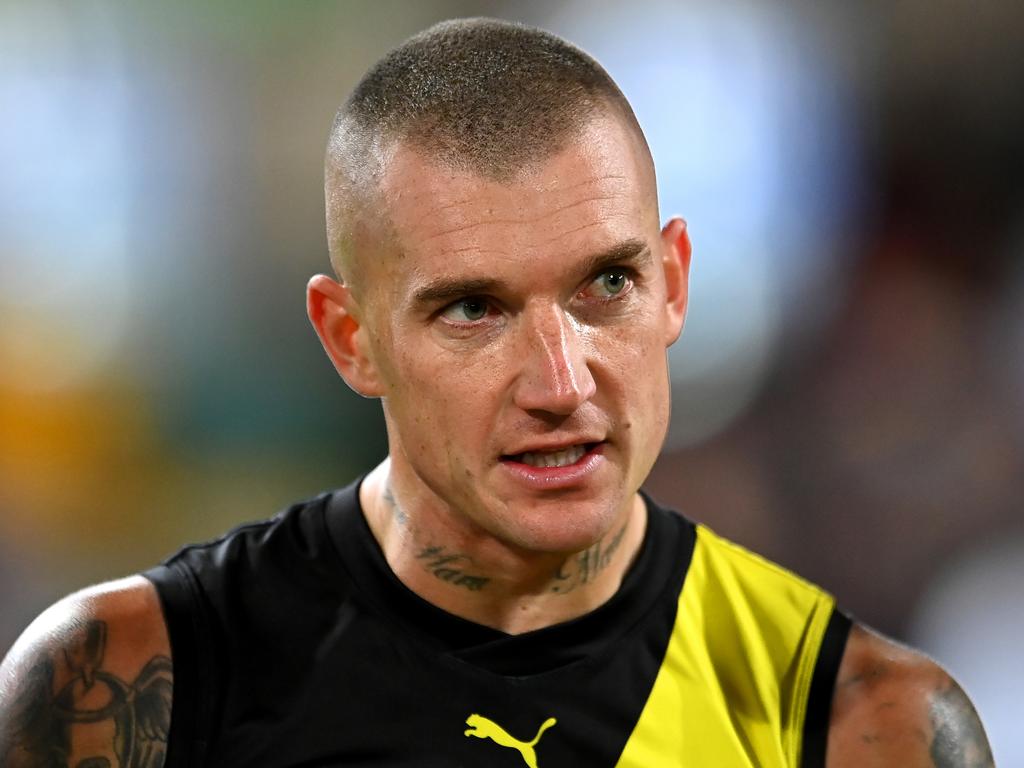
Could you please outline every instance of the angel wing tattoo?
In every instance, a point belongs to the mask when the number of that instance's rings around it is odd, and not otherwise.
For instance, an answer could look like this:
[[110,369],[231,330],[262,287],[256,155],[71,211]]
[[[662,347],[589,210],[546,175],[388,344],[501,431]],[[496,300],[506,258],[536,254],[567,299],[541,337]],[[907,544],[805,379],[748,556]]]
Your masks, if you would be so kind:
[[[61,653],[62,658],[42,657],[29,673],[29,679],[11,713],[12,729],[5,743],[0,743],[0,758],[3,765],[30,768],[163,768],[170,724],[173,683],[171,659],[159,654],[150,659],[133,682],[128,682],[103,669],[103,661],[107,643],[107,624],[101,621],[91,621]],[[58,667],[63,685],[54,686]]]

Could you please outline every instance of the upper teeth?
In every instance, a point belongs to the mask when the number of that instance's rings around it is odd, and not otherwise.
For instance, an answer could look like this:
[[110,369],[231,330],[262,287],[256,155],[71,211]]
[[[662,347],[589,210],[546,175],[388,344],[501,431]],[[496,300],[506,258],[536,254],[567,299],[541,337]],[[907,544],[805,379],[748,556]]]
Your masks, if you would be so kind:
[[586,448],[582,445],[576,445],[559,451],[549,452],[528,452],[521,454],[521,462],[535,467],[563,467],[576,463],[586,452]]

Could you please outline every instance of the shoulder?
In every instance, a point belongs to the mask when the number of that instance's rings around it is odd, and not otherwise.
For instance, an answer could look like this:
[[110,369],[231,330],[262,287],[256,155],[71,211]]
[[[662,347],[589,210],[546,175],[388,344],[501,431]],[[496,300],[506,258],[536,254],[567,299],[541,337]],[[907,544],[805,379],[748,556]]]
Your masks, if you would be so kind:
[[953,678],[939,665],[924,655],[890,640],[861,625],[855,625],[851,631],[837,677],[833,699],[826,765],[831,768],[886,766],[934,766],[942,768],[980,768],[994,765],[982,724],[970,700]]
[[696,550],[691,570],[698,576],[706,596],[721,602],[724,598],[731,604],[745,604],[761,624],[775,627],[788,626],[802,636],[809,621],[813,628],[811,636],[804,638],[813,644],[825,629],[834,606],[834,600],[826,591],[784,567],[719,535],[704,525],[698,525]]
[[57,764],[93,764],[89,758],[121,765],[126,754],[135,756],[142,768],[156,768],[161,765],[169,727],[172,690],[172,672],[170,648],[160,604],[153,585],[139,575],[85,589],[61,600],[42,613],[22,634],[0,666],[0,764],[12,767]]
[[701,549],[705,551],[719,563],[739,573],[748,574],[755,580],[767,579],[773,582],[792,582],[821,591],[812,584],[786,568],[749,549],[719,534],[704,524],[696,524],[697,542]]
[[335,552],[326,523],[328,506],[334,511],[343,513],[353,506],[350,502],[352,494],[347,487],[339,491],[327,492],[291,505],[269,518],[239,525],[213,540],[185,546],[164,564],[182,564],[200,578],[209,573],[219,573],[229,569],[237,574],[249,571],[262,572],[279,570],[291,575],[297,575],[296,569],[305,566],[315,569]]

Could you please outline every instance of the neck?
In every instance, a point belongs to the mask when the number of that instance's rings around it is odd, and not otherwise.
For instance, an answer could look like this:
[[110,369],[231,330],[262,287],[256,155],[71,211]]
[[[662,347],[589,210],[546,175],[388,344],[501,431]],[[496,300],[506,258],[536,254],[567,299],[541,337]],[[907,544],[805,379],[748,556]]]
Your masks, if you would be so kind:
[[407,587],[427,601],[462,618],[512,634],[518,634],[573,619],[595,609],[615,594],[641,546],[646,527],[646,511],[642,500],[636,493],[605,534],[586,548],[572,553],[529,552],[484,535],[466,535],[457,521],[405,501],[406,496],[394,482],[387,459],[365,478],[360,490],[360,501],[369,525],[394,573]]

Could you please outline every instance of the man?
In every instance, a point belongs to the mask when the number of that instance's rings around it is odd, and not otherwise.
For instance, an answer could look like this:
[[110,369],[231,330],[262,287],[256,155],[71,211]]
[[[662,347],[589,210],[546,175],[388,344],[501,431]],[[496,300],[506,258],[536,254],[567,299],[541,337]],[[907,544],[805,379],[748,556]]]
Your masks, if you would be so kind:
[[638,492],[663,442],[670,408],[666,349],[683,329],[690,249],[685,223],[678,217],[659,227],[652,159],[629,105],[599,64],[548,33],[487,20],[440,24],[405,43],[372,68],[337,115],[327,151],[326,189],[329,245],[338,280],[316,276],[308,284],[308,313],[328,355],[349,387],[384,404],[390,457],[356,485],[294,506],[272,520],[243,527],[210,544],[187,548],[158,569],[72,595],[43,614],[14,647],[0,675],[0,758],[4,766],[296,766],[300,765],[677,766],[991,766],[982,726],[961,689],[933,662],[848,621],[821,590],[661,508]]

